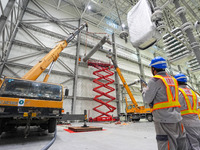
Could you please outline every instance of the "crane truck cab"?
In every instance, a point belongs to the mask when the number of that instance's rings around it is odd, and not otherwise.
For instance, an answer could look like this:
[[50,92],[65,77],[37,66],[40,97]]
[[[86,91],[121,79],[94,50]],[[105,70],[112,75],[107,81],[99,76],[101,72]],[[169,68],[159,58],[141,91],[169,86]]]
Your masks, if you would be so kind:
[[59,84],[48,83],[26,80],[22,79],[12,78],[6,77],[2,82],[0,89],[0,133],[4,131],[9,131],[18,126],[24,126],[28,125],[31,126],[35,126],[35,125],[39,126],[43,129],[48,129],[49,133],[55,132],[56,123],[56,119],[61,118],[61,114],[63,107],[63,101],[64,95],[63,90],[63,86]]
[[136,108],[135,104],[131,103],[133,104],[128,104],[127,99],[125,96],[126,106],[126,110],[127,116],[129,121],[139,121],[141,119],[146,119],[150,122],[154,121],[153,120],[152,111],[152,109],[147,106],[137,106]]
[[153,121],[152,110],[151,108],[147,108],[144,106],[138,106],[138,108],[136,108],[134,104],[130,104],[126,107],[126,111],[128,118],[129,121],[139,121],[139,120],[144,118],[148,120],[150,122],[152,122]]

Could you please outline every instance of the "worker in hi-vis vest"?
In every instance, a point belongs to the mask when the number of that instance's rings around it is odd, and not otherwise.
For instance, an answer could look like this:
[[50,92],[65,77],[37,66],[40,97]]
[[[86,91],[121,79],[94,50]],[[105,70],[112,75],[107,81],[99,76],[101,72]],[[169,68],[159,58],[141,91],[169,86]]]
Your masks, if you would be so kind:
[[180,111],[180,106],[181,106],[178,99],[178,84],[175,78],[172,77],[166,73],[165,69],[167,68],[167,64],[165,59],[159,56],[152,59],[151,64],[150,62],[151,70],[153,76],[149,81],[146,87],[143,88],[142,96],[143,96],[144,103],[149,103],[152,107],[152,113],[155,127],[157,144],[158,146],[158,150],[188,150],[188,145],[187,141],[186,134],[183,124],[181,122],[182,119]]
[[188,88],[187,87],[187,77],[183,74],[178,74],[174,76],[177,81],[178,81],[179,89],[179,101],[181,105],[181,109],[180,107],[182,118],[183,118],[182,122],[184,125],[189,143],[189,147],[190,146],[192,150],[200,150],[200,120],[199,120],[197,108],[198,104],[197,96],[194,91]]

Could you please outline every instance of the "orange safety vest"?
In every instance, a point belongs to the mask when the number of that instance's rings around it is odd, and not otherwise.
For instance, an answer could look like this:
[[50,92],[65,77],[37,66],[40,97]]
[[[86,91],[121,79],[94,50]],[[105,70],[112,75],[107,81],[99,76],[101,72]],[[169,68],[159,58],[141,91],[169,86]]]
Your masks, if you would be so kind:
[[[181,110],[181,115],[196,114],[198,115],[197,106],[197,97],[195,93],[193,93],[195,92],[187,88],[179,88],[179,89],[183,95],[186,103],[187,105],[187,109],[183,110]],[[188,97],[188,96],[192,96],[193,106],[192,108],[189,98]]]
[[[178,99],[178,84],[176,79],[172,77],[168,76],[165,77],[160,75],[155,75],[154,78],[158,78],[162,80],[166,87],[167,99],[167,101],[155,103],[153,106],[153,111],[158,109],[162,109],[174,107],[181,107],[181,106]],[[174,98],[170,88],[172,85],[175,89],[175,98]]]

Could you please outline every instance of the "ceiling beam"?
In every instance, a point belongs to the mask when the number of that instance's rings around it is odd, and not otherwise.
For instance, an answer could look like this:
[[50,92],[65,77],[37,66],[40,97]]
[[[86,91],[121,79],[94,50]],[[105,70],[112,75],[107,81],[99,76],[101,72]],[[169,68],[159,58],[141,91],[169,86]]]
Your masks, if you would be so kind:
[[57,6],[57,11],[59,8],[62,0],[59,0]]

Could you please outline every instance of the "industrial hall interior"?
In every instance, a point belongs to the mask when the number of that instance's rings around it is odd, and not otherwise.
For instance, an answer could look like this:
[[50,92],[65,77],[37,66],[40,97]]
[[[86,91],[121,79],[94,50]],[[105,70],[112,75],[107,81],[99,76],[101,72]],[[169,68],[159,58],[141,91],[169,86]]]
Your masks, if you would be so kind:
[[195,0],[0,0],[0,150],[61,150],[65,149],[82,150],[123,150],[127,149],[136,150],[200,150],[200,0]]

